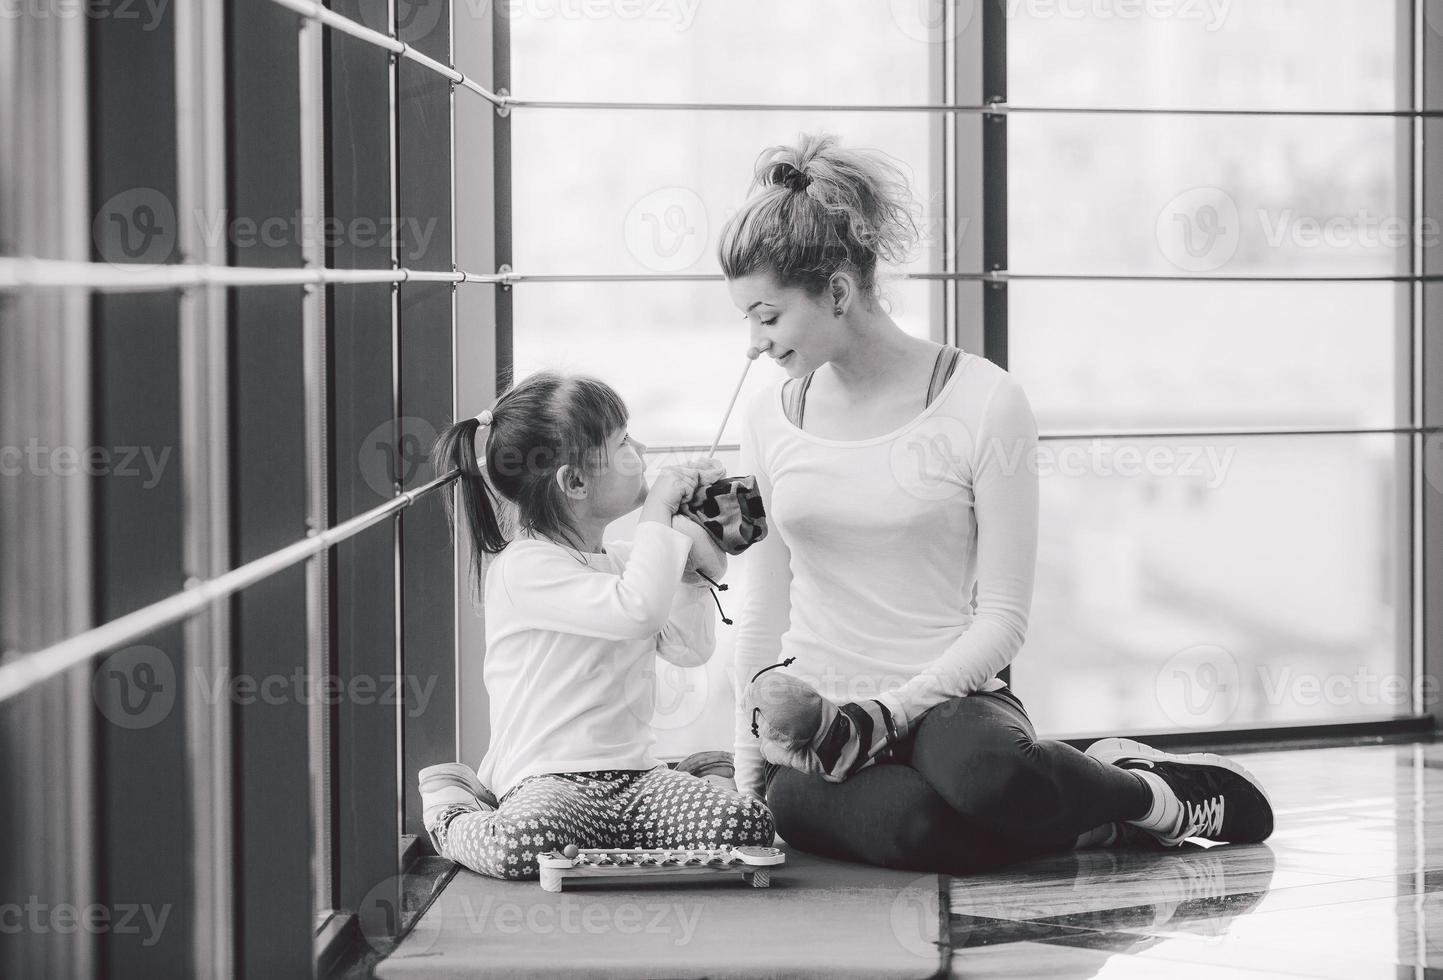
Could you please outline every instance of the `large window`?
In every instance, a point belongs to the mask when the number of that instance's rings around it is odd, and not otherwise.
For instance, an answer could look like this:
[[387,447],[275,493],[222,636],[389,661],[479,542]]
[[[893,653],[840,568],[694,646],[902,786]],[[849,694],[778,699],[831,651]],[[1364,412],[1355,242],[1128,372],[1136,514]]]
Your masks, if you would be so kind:
[[[1052,4],[954,4],[707,4],[648,17],[567,17],[540,7],[509,18],[512,90],[524,99],[626,103],[620,106],[518,108],[512,127],[513,251],[517,272],[556,278],[517,286],[513,322],[516,376],[546,365],[594,373],[619,387],[656,459],[709,441],[739,371],[746,333],[715,276],[717,231],[743,197],[758,151],[820,128],[852,145],[880,148],[907,164],[930,231],[914,262],[899,270],[979,279],[984,251],[1005,303],[984,303],[976,284],[894,279],[887,294],[904,329],[988,354],[1023,382],[1040,422],[1043,513],[1031,631],[1011,675],[1042,729],[1055,733],[1191,729],[1402,716],[1412,712],[1411,439],[1390,432],[1410,425],[1412,290],[1403,282],[1412,265],[1412,117],[1385,114],[1411,108],[1409,10],[1280,1],[1245,4]],[[729,743],[731,634],[721,626],[719,659],[705,672],[660,671],[661,741],[676,753]],[[924,110],[1002,100],[1007,120],[984,134],[977,113]],[[739,610],[746,558],[732,561],[732,612]],[[676,101],[711,104],[687,113],[654,107]],[[752,371],[751,391],[775,375]],[[623,281],[566,282],[568,274]]]

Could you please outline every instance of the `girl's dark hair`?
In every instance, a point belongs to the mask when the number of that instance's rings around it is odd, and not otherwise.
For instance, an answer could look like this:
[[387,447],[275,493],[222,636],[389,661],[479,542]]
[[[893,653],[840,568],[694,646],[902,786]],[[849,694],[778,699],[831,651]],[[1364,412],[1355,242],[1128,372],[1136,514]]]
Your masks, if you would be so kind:
[[[483,556],[498,553],[510,543],[506,530],[524,531],[576,546],[581,544],[565,497],[554,476],[565,463],[590,474],[609,463],[609,439],[628,423],[629,415],[622,399],[609,385],[590,377],[540,370],[506,392],[492,408],[492,423],[483,429],[475,417],[456,422],[439,435],[432,454],[432,465],[438,475],[458,469],[460,476],[445,493],[448,514],[454,525],[460,510],[473,547],[471,567],[479,593]],[[508,519],[502,522],[502,501],[509,505]],[[484,448],[477,454],[478,431]]]
[[878,151],[841,149],[833,135],[801,133],[795,146],[768,146],[758,158],[748,200],[723,226],[718,247],[719,262],[727,280],[762,271],[771,272],[783,286],[800,286],[813,296],[820,294],[837,271],[846,270],[854,274],[865,297],[875,295],[877,261],[902,262],[917,241],[917,209],[902,171]]

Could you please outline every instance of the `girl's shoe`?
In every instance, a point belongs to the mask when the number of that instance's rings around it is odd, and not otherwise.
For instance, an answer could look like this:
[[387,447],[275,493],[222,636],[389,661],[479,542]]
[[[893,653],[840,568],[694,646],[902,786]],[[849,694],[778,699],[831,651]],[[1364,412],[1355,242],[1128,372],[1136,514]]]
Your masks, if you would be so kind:
[[735,775],[734,757],[732,753],[721,750],[703,750],[691,754],[676,765],[676,770],[700,777],[715,775],[729,779],[733,779]]
[[419,774],[419,787],[423,810],[423,823],[429,832],[442,814],[453,809],[492,810],[498,806],[496,798],[479,780],[474,770],[465,764],[454,762],[424,767]]
[[1274,825],[1273,809],[1268,795],[1256,777],[1234,760],[1211,753],[1171,754],[1131,739],[1107,738],[1093,743],[1086,751],[1087,755],[1122,768],[1154,772],[1173,792],[1183,807],[1180,831],[1174,835],[1153,834],[1161,844],[1174,847],[1190,836],[1218,842],[1245,843],[1261,842],[1271,835]]

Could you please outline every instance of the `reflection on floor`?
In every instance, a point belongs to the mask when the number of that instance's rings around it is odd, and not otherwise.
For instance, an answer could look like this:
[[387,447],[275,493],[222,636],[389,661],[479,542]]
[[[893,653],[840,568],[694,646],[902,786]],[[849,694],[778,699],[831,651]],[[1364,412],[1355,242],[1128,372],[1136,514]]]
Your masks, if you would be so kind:
[[1093,850],[1055,856],[951,883],[951,973],[958,977],[1077,978],[1206,978],[1319,977],[1359,980],[1376,977],[1443,977],[1443,744],[1376,746],[1267,753],[1247,755],[1247,766],[1262,779],[1274,801],[1278,828],[1267,844],[1189,849],[1181,853]]

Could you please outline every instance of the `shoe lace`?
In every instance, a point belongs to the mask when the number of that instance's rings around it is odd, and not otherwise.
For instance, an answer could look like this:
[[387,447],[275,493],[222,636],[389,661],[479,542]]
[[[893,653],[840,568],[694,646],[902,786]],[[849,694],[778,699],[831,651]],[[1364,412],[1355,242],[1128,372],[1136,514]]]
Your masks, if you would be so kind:
[[[796,657],[794,656],[759,670],[751,677],[751,682],[755,682],[761,674],[773,669],[789,666],[795,661]],[[759,717],[760,707],[754,707],[752,712],[751,731],[754,737],[760,737],[759,730]]]
[[1184,832],[1181,836],[1215,838],[1220,833],[1224,817],[1224,798],[1221,794],[1195,802],[1191,801],[1183,801],[1184,817]]
[[718,583],[699,569],[695,572],[710,584],[709,590],[714,601],[717,606],[722,622],[727,625],[732,625],[734,621],[726,616],[717,595],[718,591],[727,591],[729,585]]

